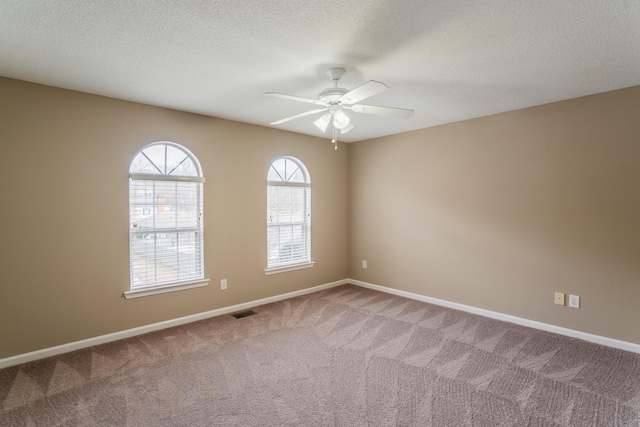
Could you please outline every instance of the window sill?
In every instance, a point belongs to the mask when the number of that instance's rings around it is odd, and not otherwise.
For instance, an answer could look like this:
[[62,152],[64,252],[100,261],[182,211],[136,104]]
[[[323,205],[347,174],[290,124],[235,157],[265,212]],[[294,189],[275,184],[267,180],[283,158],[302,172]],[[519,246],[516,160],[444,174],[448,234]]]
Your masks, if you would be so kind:
[[278,267],[268,268],[264,270],[265,275],[269,275],[281,273],[291,271],[302,269],[310,268],[314,266],[316,262],[312,262],[290,265],[282,266]]
[[163,285],[127,291],[124,292],[125,299],[129,299],[153,295],[189,289],[199,287],[203,287],[208,285],[211,279],[202,279],[194,281],[185,282],[167,285]]

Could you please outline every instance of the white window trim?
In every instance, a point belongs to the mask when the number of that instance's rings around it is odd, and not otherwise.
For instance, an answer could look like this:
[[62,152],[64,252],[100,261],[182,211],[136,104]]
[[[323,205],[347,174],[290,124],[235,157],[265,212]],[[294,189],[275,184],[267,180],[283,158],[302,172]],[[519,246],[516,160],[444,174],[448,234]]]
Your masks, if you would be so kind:
[[194,281],[164,285],[155,286],[133,290],[125,291],[123,295],[125,299],[130,299],[147,296],[189,289],[208,286],[210,279],[207,278]]
[[[172,146],[181,151],[189,158],[191,159],[198,172],[198,176],[167,175],[146,173],[129,173],[130,180],[139,181],[156,181],[179,182],[194,182],[200,184],[200,213],[202,216],[203,208],[203,190],[202,186],[206,181],[202,173],[202,169],[196,156],[183,146],[169,141],[158,141],[142,148],[134,157],[134,159],[148,147],[155,145],[161,145]],[[151,285],[134,289],[131,288],[131,280],[129,286],[129,290],[123,292],[124,299],[129,299],[189,289],[208,286],[211,279],[204,277],[204,270],[201,277],[193,277],[185,281]],[[204,234],[204,227],[200,227],[192,230],[186,229],[176,231],[195,231]],[[202,262],[204,265],[204,247],[202,247]],[[131,239],[132,232],[130,228],[129,233],[129,239]],[[130,270],[131,268],[131,255],[129,255],[130,261]],[[131,206],[131,201],[129,201],[129,210]],[[204,240],[201,244],[204,246]]]
[[267,181],[269,186],[273,186],[294,187],[305,187],[310,188],[311,184],[307,182],[307,183],[292,182],[272,181]]
[[[267,259],[267,268],[264,269],[265,275],[269,275],[309,268],[313,267],[316,262],[312,260],[311,243],[311,223],[306,219],[302,222],[291,223],[287,225],[298,225],[308,227],[308,247],[309,259],[299,263],[270,266]],[[283,187],[291,187],[306,188],[308,192],[307,195],[307,200],[310,200],[311,183],[310,176],[305,164],[297,158],[289,156],[283,156],[273,160],[268,168],[271,168],[276,161],[282,159],[287,159],[293,161],[304,174],[305,182],[273,181],[267,179],[267,188],[280,186]],[[267,223],[267,231],[270,228],[278,228],[286,224],[281,224],[275,225]],[[306,208],[310,208],[306,216],[311,215],[310,204],[306,204]]]
[[173,182],[177,181],[182,182],[190,182],[205,183],[206,179],[203,177],[188,176],[170,175],[171,176],[163,175],[159,175],[136,173],[130,173],[129,176],[131,179],[138,180],[163,181],[168,181]]
[[315,261],[312,261],[299,264],[292,264],[284,266],[278,267],[268,268],[264,270],[265,275],[277,274],[285,272],[292,271],[309,268],[313,267],[315,265]]

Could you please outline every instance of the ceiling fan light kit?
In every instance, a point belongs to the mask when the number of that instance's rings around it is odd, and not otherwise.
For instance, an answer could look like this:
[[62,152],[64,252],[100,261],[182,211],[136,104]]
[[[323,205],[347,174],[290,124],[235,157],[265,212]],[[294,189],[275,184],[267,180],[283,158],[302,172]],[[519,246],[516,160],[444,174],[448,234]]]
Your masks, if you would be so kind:
[[312,123],[324,133],[332,123],[334,149],[337,149],[337,130],[343,135],[355,128],[345,110],[350,110],[356,113],[398,117],[407,118],[413,116],[414,110],[389,107],[375,106],[355,103],[389,89],[385,84],[377,81],[371,80],[350,91],[346,89],[338,87],[338,83],[346,71],[342,68],[332,68],[327,71],[328,78],[334,83],[333,87],[321,91],[317,100],[273,92],[267,92],[265,95],[318,105],[324,107],[285,118],[271,123],[271,125],[278,125],[299,118],[323,112],[322,116]]
[[348,124],[345,128],[341,129],[341,134],[345,134],[347,133],[355,127],[351,124]]
[[320,118],[313,122],[313,124],[317,126],[323,133],[327,131],[326,130],[330,122],[331,118],[331,114],[329,113],[324,113]]
[[341,130],[345,129],[348,125],[349,125],[350,121],[349,117],[341,110],[339,110],[332,114],[334,118],[333,123],[334,127]]

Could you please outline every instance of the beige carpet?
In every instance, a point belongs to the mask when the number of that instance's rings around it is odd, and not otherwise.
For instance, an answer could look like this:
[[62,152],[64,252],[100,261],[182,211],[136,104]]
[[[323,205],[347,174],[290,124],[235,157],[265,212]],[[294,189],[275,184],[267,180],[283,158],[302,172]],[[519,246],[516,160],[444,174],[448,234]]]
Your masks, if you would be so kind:
[[10,368],[0,370],[0,426],[492,426],[640,426],[640,355],[348,285],[256,308],[257,315],[236,319],[227,315]]

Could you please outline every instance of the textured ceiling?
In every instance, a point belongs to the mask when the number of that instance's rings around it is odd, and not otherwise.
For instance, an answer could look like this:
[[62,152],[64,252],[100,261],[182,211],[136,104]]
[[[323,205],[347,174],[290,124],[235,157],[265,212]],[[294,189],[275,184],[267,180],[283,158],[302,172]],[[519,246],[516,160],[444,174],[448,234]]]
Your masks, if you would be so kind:
[[[274,120],[317,108],[313,105],[264,96],[264,92],[272,91],[312,98],[331,84],[324,72],[334,65],[348,70],[339,86],[351,89],[370,79],[385,82],[390,89],[362,102],[369,104],[415,109],[415,116],[406,119],[350,113],[355,129],[341,138],[347,143],[631,86],[640,85],[640,0],[395,0],[391,1],[245,0],[0,0],[0,75],[33,82],[266,126]],[[312,123],[314,115],[279,125],[281,129],[317,136],[323,135]]]

